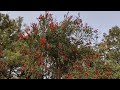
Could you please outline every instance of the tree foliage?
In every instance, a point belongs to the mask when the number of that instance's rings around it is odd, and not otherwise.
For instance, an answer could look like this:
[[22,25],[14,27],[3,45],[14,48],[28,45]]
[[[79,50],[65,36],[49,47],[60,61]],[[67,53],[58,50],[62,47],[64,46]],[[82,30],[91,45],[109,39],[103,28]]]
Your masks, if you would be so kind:
[[[119,55],[116,53],[112,53],[109,48],[119,46],[119,38],[118,40],[119,34],[118,35],[119,29],[120,28],[116,27],[112,29],[108,35],[105,36],[104,42],[102,42],[97,46],[95,42],[98,38],[98,29],[94,30],[91,26],[88,26],[88,24],[83,24],[82,20],[79,15],[79,13],[77,17],[72,16],[70,16],[68,12],[65,16],[64,14],[64,20],[60,22],[57,22],[49,12],[45,12],[45,13],[40,15],[37,19],[39,23],[34,23],[30,25],[32,26],[27,26],[24,31],[21,30],[22,24],[22,18],[20,17],[17,19],[11,19],[10,20],[9,15],[0,14],[0,56],[2,60],[1,59],[0,66],[0,72],[1,76],[0,78],[5,78],[10,79],[11,77],[12,72],[16,67],[20,67],[20,71],[21,73],[18,77],[21,79],[45,79],[43,78],[50,79],[108,79],[113,78],[113,74],[114,70],[115,72],[116,67],[113,67],[115,63],[111,61],[113,57],[111,57],[112,56]],[[101,54],[106,56],[103,61],[101,58]],[[117,40],[116,42],[114,39],[115,37]],[[116,52],[118,52],[118,49],[116,49]],[[119,74],[115,74],[114,75],[115,76]],[[109,52],[109,54],[107,53],[105,52]]]
[[0,66],[2,70],[2,67],[4,72],[4,68],[8,67],[7,68],[7,69],[11,66],[13,66],[11,62],[10,64],[11,61],[16,60],[18,59],[16,58],[20,55],[18,55],[18,51],[15,50],[17,45],[16,44],[18,40],[18,33],[21,32],[22,22],[22,17],[18,17],[17,19],[11,19],[8,14],[4,14],[0,13],[0,60],[3,64],[6,63],[8,64],[4,64],[7,66],[5,67],[1,65],[2,66]]

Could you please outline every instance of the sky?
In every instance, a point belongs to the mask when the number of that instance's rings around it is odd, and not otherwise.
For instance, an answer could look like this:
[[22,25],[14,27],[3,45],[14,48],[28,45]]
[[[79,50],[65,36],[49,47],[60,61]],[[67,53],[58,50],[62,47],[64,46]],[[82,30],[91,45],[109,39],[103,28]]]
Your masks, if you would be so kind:
[[[102,33],[108,33],[109,29],[113,27],[114,26],[119,26],[120,28],[120,11],[69,11],[69,16],[70,15],[77,16],[79,12],[81,17],[81,18],[83,21],[83,23],[89,23],[87,24],[95,29],[98,29],[100,33],[99,34],[99,41],[101,41],[102,37]],[[43,11],[0,11],[2,13],[9,14],[11,18],[18,18],[16,17],[20,16],[24,17],[24,19],[23,23],[27,23],[25,24],[29,25],[34,22],[37,22],[36,18],[39,17],[40,14],[45,12]],[[48,11],[53,14],[53,15],[56,19],[58,21],[62,21],[64,17],[64,13],[65,15],[68,11]]]

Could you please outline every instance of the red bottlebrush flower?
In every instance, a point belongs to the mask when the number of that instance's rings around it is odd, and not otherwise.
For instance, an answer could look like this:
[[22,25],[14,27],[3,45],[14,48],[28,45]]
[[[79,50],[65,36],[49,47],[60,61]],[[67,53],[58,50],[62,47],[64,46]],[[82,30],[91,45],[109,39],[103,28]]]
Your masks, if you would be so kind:
[[20,71],[22,72],[25,71],[25,67],[23,67],[25,66],[21,67]]
[[21,37],[18,39],[21,41],[24,39]]
[[21,33],[19,33],[18,36],[19,37],[23,38],[23,34]]
[[38,28],[37,26],[34,32],[34,34],[37,34],[38,30]]
[[50,29],[51,28],[54,28],[54,23],[53,22],[49,24]]
[[99,58],[99,55],[97,54],[95,55],[94,56],[95,59]]
[[54,24],[52,21],[49,25],[49,29],[50,27],[51,31],[55,31],[57,29],[58,25],[58,23]]
[[76,68],[79,66],[76,65],[72,67]]
[[86,58],[89,59],[90,57],[90,55],[87,55]]
[[69,78],[68,74],[67,76],[66,74],[65,78]]
[[65,55],[64,60],[68,60],[68,59]]
[[18,36],[20,41],[23,40],[24,37],[22,33],[19,33]]
[[40,48],[44,48],[45,46],[44,45],[40,45]]
[[106,75],[105,74],[104,79],[108,79],[108,76]]
[[41,45],[41,48],[44,48],[45,46],[46,45]]
[[25,36],[25,39],[28,39],[29,37],[30,36]]
[[35,54],[40,55],[40,52],[38,51],[35,52],[37,53]]
[[37,55],[35,55],[35,59],[36,59],[40,56]]
[[82,72],[77,72],[80,74],[82,74]]
[[109,76],[112,76],[112,73],[110,73]]
[[92,74],[91,77],[92,79],[96,79],[95,78]]
[[98,78],[100,75],[100,71],[98,70],[96,70],[96,74]]
[[94,61],[93,60],[89,60],[90,63]]
[[101,71],[97,70],[96,69],[96,73],[99,73]]
[[83,62],[86,62],[86,60],[83,60]]
[[85,75],[88,76],[88,72],[85,72]]
[[25,71],[25,70],[27,66],[27,64],[25,64],[21,67],[20,71],[23,71],[21,72]]
[[45,57],[41,57],[40,59],[40,63],[41,61],[43,64],[44,58]]
[[86,65],[88,66],[88,69],[90,69],[90,64]]
[[86,60],[81,61],[84,63],[85,63],[88,61]]
[[52,14],[49,14],[49,16],[48,20],[52,22],[53,20]]
[[75,22],[75,24],[79,25],[80,23],[77,18],[74,22]]
[[28,54],[32,54],[32,52],[28,52]]
[[97,73],[97,77],[100,77],[100,75],[101,74]]
[[42,20],[44,20],[45,17],[42,15],[40,15],[39,19]]
[[79,69],[82,69],[82,66],[78,66]]
[[37,27],[37,24],[35,23],[34,23],[30,26],[34,29],[38,28]]
[[40,43],[42,44],[46,44],[46,39],[44,38],[40,38]]
[[113,70],[109,70],[110,74],[112,71]]
[[36,23],[33,23],[31,27],[33,28],[34,32],[35,35],[38,31],[38,28]]
[[73,79],[73,76],[71,75],[68,76],[70,77],[68,78]]

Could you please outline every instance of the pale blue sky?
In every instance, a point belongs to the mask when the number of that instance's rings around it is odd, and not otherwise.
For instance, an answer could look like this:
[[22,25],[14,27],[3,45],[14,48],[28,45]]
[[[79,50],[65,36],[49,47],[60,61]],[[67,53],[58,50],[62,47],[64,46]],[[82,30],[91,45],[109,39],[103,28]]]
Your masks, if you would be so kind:
[[[80,12],[81,19],[82,19],[84,23],[88,23],[88,25],[89,25],[95,29],[99,29],[100,33],[100,37],[102,37],[102,33],[106,32],[107,33],[110,28],[116,25],[120,27],[120,11],[70,11],[69,15],[78,16],[76,15]],[[18,18],[16,17],[20,16],[24,17],[24,23],[28,23],[26,24],[30,25],[30,23],[35,22],[37,22],[36,18],[39,17],[40,14],[45,12],[43,11],[0,11],[0,12],[4,13],[8,13],[9,14],[11,18]],[[57,20],[58,21],[59,21],[63,20],[64,14],[68,13],[66,12],[68,11],[50,11]]]

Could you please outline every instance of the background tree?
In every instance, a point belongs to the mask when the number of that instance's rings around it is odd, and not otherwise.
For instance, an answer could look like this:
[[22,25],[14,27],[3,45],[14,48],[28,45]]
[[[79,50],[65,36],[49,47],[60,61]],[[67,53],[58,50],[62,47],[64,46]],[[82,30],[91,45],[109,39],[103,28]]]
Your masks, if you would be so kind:
[[112,62],[112,68],[114,73],[113,78],[120,78],[120,64],[119,66],[120,62],[120,28],[117,26],[112,27],[109,31],[108,35],[106,34],[104,34],[104,43],[106,43],[108,47],[108,49],[104,51],[108,52],[107,53],[107,55],[108,59],[112,61],[111,64]]
[[[10,68],[12,66],[13,66],[11,62],[14,60],[16,60],[18,55],[18,51],[15,50],[17,41],[18,41],[18,33],[21,32],[22,23],[23,19],[22,17],[18,17],[17,19],[10,19],[10,18],[8,14],[4,14],[0,13],[0,59],[3,63],[4,62],[9,64],[5,64]],[[2,67],[1,65],[0,67]]]
[[114,60],[118,62],[119,64],[120,60],[120,28],[116,26],[114,27],[113,27],[109,30],[109,34],[107,35],[105,35],[105,37],[104,41],[108,47],[109,49],[109,57]]

